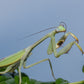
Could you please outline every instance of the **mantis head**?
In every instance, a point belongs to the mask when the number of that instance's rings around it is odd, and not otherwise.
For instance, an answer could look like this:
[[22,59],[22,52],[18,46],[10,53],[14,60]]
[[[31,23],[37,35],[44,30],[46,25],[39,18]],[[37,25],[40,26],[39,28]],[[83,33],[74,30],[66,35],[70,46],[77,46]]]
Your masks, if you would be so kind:
[[58,27],[57,27],[56,31],[57,33],[62,32],[66,32],[66,28],[67,28],[66,24],[63,22],[62,21]]

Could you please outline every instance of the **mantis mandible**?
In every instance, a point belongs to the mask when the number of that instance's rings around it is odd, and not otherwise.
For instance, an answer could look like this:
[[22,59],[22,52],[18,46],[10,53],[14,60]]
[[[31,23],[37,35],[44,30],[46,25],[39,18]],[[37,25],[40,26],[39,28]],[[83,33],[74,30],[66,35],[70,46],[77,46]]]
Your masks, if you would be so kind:
[[[51,72],[54,79],[56,80],[54,75],[50,59],[44,59],[40,61],[39,61],[36,63],[26,66],[27,59],[31,54],[32,50],[38,45],[46,39],[49,38],[51,38],[48,48],[47,52],[49,55],[53,53],[55,54],[53,55],[57,58],[64,54],[66,54],[71,48],[75,43],[76,45],[82,53],[83,55],[84,53],[82,49],[78,43],[79,43],[79,41],[77,37],[72,33],[70,32],[66,33],[59,39],[57,43],[55,41],[55,35],[62,32],[66,32],[66,29],[64,25],[62,24],[60,24],[56,29],[49,33],[39,40],[32,45],[31,45],[23,50],[20,51],[1,60],[0,61],[0,74],[4,74],[8,72],[14,72],[17,68],[17,70],[19,73],[19,84],[21,84],[21,67],[23,66],[25,68],[29,68],[35,65],[45,61],[48,61],[50,66]],[[61,48],[61,46],[65,41],[69,34],[70,35],[76,40],[68,44],[64,47],[58,52],[55,50],[58,49],[60,46]],[[1,70],[4,69],[4,71]]]

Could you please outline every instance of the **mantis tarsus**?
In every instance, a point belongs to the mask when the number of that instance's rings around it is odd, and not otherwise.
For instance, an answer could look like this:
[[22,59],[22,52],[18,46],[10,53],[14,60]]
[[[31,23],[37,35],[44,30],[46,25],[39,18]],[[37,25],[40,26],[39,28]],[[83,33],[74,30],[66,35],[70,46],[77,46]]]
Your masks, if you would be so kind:
[[[65,26],[60,24],[55,30],[49,33],[39,40],[32,45],[26,48],[25,49],[18,52],[5,58],[1,60],[0,61],[0,69],[1,73],[0,71],[0,74],[4,74],[8,72],[14,72],[16,68],[18,70],[19,74],[19,84],[21,84],[21,67],[23,66],[25,68],[29,68],[35,65],[45,61],[48,61],[49,63],[53,78],[55,79],[55,78],[52,67],[50,59],[44,59],[36,63],[32,64],[28,66],[26,66],[26,62],[27,58],[31,55],[32,50],[38,45],[46,39],[49,38],[51,38],[48,48],[47,53],[50,54],[54,53],[54,56],[57,58],[61,56],[62,54],[66,54],[71,48],[75,43],[76,45],[82,53],[83,55],[84,53],[82,49],[78,43],[79,43],[78,39],[74,34],[70,32],[66,33],[61,37],[57,43],[55,41],[55,35],[62,32],[66,32],[66,28],[64,27]],[[58,49],[60,46],[61,48],[61,46],[65,41],[69,34],[70,35],[76,40],[70,43],[64,47],[58,52],[55,50]],[[3,68],[6,70],[2,71],[1,71]]]

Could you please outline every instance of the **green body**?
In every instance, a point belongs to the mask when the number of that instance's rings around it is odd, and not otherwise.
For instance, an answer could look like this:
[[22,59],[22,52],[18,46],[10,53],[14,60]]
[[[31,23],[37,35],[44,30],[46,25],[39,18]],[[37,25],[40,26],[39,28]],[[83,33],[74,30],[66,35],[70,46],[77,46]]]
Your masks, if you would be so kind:
[[22,50],[18,52],[5,58],[0,61],[0,68],[3,67],[4,67],[8,66],[17,62],[21,59],[25,52],[25,50]]

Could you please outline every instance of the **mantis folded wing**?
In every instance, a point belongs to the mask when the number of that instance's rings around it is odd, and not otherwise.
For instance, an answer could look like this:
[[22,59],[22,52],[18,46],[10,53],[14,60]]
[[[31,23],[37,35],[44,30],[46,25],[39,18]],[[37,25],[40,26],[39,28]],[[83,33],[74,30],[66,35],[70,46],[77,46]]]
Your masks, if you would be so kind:
[[[42,42],[46,39],[49,38],[51,38],[51,40],[49,44],[49,46],[47,52],[49,54],[55,53],[54,54],[54,56],[57,58],[63,54],[66,54],[71,48],[75,43],[76,45],[82,53],[83,54],[84,53],[82,49],[79,45],[78,42],[79,42],[77,37],[73,34],[70,32],[67,33],[62,36],[56,44],[55,40],[55,36],[57,33],[66,32],[66,30],[63,25],[59,25],[55,30],[46,35],[42,38],[32,45],[26,48],[25,49],[18,52],[17,53],[7,57],[1,60],[0,61],[0,74],[4,74],[8,72],[14,72],[15,69],[18,69],[19,75],[19,84],[21,84],[21,67],[23,66],[25,68],[29,68],[35,65],[45,61],[48,61],[49,63],[53,78],[55,79],[55,78],[52,67],[50,59],[44,59],[36,63],[32,64],[28,66],[26,66],[26,62],[28,57],[30,56],[33,49]],[[60,46],[61,48],[61,46],[65,41],[68,35],[70,35],[77,41],[74,41],[65,46],[63,49],[58,52],[55,50],[58,49]],[[3,70],[4,68],[4,72]]]

